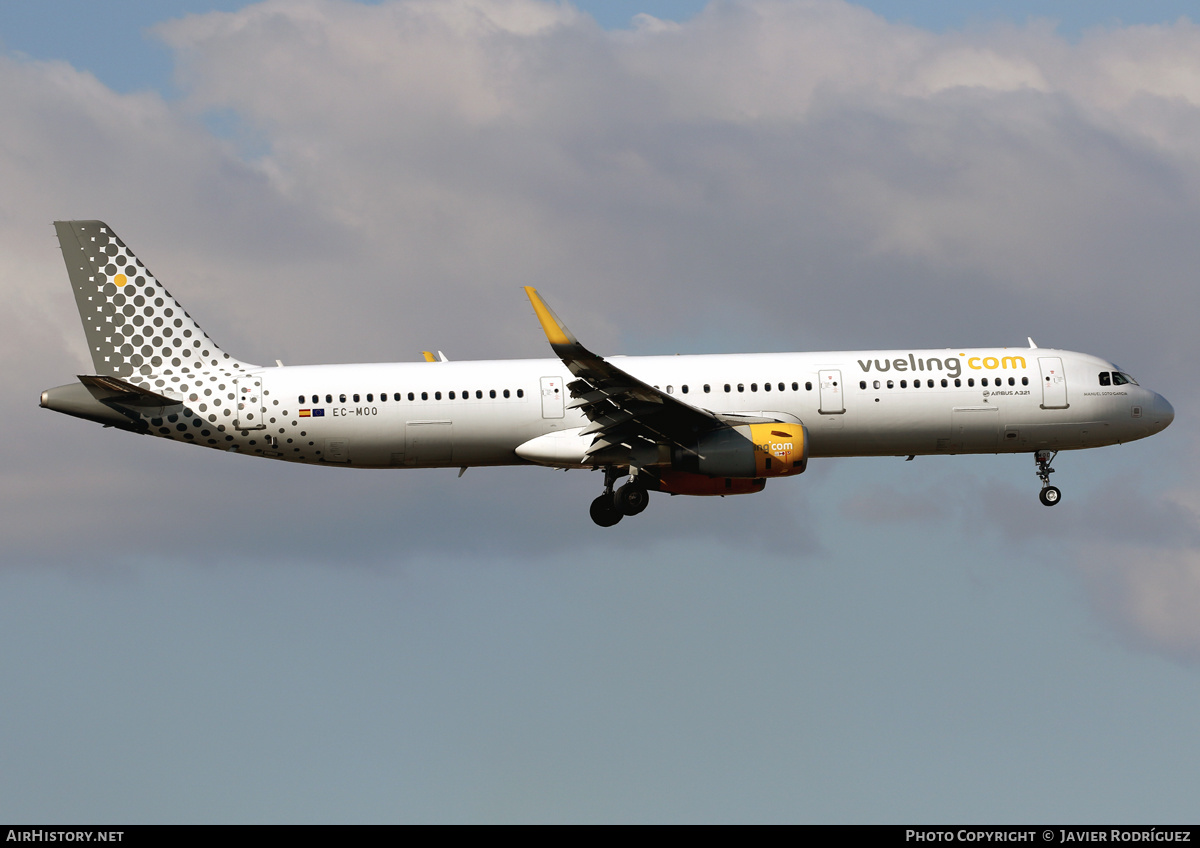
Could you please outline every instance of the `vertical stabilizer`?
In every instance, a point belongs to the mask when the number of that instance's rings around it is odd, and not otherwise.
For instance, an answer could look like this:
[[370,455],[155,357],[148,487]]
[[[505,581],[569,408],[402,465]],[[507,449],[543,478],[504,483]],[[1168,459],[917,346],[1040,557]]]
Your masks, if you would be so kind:
[[186,374],[209,370],[232,371],[250,368],[221,350],[105,223],[94,221],[56,221],[55,226],[97,375],[124,378],[138,383],[151,375]]

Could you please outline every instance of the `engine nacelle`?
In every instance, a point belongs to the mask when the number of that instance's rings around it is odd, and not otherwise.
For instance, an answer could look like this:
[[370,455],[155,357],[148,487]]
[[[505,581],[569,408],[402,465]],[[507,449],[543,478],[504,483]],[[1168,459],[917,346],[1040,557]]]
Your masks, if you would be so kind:
[[695,446],[694,453],[677,448],[672,449],[672,470],[692,474],[708,475],[713,477],[748,478],[779,477],[802,473],[806,467],[808,455],[807,432],[803,424],[768,423],[740,425],[715,431],[703,436]]

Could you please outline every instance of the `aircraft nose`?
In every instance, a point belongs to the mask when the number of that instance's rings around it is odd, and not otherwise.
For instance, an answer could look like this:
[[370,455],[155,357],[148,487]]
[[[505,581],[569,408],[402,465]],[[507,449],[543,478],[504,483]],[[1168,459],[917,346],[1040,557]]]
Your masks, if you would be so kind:
[[1161,395],[1155,394],[1153,403],[1151,408],[1153,417],[1152,419],[1158,431],[1165,429],[1173,420],[1175,414],[1172,405]]

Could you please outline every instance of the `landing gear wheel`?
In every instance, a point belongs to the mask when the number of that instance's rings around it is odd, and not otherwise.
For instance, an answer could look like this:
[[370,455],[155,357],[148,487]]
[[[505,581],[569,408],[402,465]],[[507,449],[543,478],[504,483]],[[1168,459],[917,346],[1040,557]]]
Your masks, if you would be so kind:
[[1061,498],[1061,492],[1057,487],[1049,485],[1050,474],[1054,473],[1051,463],[1059,451],[1040,450],[1035,452],[1034,456],[1036,467],[1036,476],[1042,481],[1042,489],[1038,497],[1044,506],[1055,506]]
[[617,508],[612,494],[601,494],[590,505],[590,516],[595,523],[602,527],[609,527],[618,523],[623,516]]
[[645,487],[639,483],[631,481],[617,489],[613,497],[615,508],[622,514],[626,516],[635,516],[644,510],[648,504],[649,494]]

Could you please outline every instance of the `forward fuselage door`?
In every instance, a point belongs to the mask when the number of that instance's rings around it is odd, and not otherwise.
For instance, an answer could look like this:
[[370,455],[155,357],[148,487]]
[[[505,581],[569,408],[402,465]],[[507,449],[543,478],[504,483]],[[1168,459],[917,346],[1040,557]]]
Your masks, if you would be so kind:
[[837,414],[844,413],[843,388],[840,370],[819,370],[819,414]]
[[564,417],[564,390],[563,380],[559,377],[541,377],[541,384],[542,414],[544,419],[560,419]]
[[1039,362],[1042,380],[1043,398],[1041,406],[1045,409],[1059,409],[1068,408],[1067,386],[1061,358],[1057,357],[1039,357]]
[[241,430],[254,430],[265,429],[263,379],[263,374],[242,374],[234,380],[236,400],[236,417],[234,427]]
[[994,406],[986,407],[956,407],[952,409],[951,453],[970,453],[995,452],[999,441],[999,407]]

